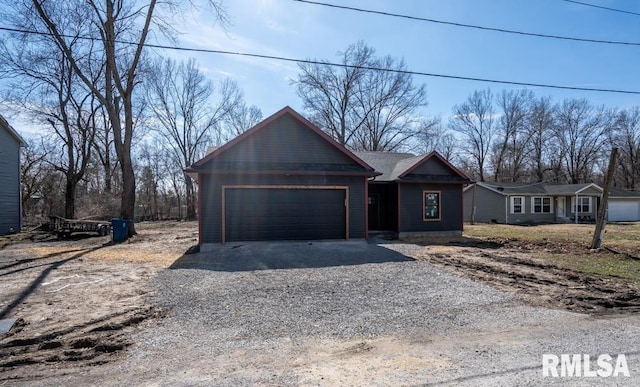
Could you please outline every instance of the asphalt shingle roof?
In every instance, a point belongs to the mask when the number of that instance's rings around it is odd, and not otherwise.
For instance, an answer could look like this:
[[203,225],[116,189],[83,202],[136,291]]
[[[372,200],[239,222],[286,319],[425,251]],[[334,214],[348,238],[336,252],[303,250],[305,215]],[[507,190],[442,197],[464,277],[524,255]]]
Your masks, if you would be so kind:
[[[573,196],[580,191],[591,185],[593,183],[573,184],[539,183],[500,183],[482,182],[478,184],[503,193],[506,195],[539,195],[562,196]],[[640,192],[635,191],[631,191],[616,187],[611,187],[609,195],[610,198],[635,198],[640,199]],[[593,184],[595,187],[602,188],[598,184]]]
[[376,177],[376,181],[393,181],[397,179],[399,175],[403,173],[422,159],[422,157],[407,153],[374,152],[372,151],[355,151],[354,154],[371,166],[378,172],[382,173],[382,175]]

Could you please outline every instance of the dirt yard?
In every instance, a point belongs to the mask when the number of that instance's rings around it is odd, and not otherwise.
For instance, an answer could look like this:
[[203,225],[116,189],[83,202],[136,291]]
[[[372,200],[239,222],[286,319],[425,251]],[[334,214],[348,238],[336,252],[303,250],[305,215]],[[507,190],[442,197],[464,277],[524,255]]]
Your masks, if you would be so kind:
[[149,304],[148,281],[160,270],[167,267],[197,242],[197,227],[195,223],[164,222],[155,224],[141,223],[137,225],[138,235],[127,243],[112,245],[109,237],[99,237],[77,234],[66,240],[59,241],[44,233],[22,234],[0,238],[0,276],[2,283],[0,294],[0,318],[18,318],[16,325],[7,335],[0,336],[0,380],[19,378],[36,379],[41,375],[66,374],[79,368],[113,361],[131,344],[130,337],[133,330],[138,329],[147,320],[161,317],[165,312]]
[[[137,224],[139,235],[124,244],[112,245],[109,237],[86,237],[81,235],[59,241],[37,233],[0,238],[0,318],[20,318],[11,333],[0,336],[0,386],[4,383],[37,381],[41,379],[74,374],[80,370],[99,369],[101,365],[117,363],[135,343],[133,337],[151,327],[170,312],[156,305],[150,281],[184,255],[197,241],[197,223],[164,222]],[[529,304],[597,315],[627,315],[640,311],[640,242],[640,227],[622,228],[610,227],[605,250],[588,251],[589,228],[582,226],[572,228],[567,226],[520,227],[479,225],[467,226],[464,237],[452,239],[433,238],[412,240],[402,253],[515,295]]]

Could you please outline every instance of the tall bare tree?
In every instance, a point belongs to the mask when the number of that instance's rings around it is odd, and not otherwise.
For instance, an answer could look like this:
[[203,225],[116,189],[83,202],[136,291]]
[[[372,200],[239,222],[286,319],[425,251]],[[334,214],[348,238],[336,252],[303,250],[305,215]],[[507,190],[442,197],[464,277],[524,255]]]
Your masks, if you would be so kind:
[[[92,94],[78,79],[65,56],[56,50],[50,36],[43,36],[24,33],[14,33],[13,38],[0,43],[0,66],[3,74],[11,78],[5,95],[30,116],[33,121],[45,125],[50,128],[53,135],[52,156],[48,161],[65,176],[65,198],[64,217],[75,218],[76,202],[76,188],[83,178],[90,161],[95,133],[94,117],[100,104]],[[16,16],[13,20],[21,26],[28,28],[31,22]],[[74,49],[79,40],[70,41],[70,47]],[[76,24],[80,21],[72,18],[71,22]]]
[[563,161],[569,184],[589,182],[593,176],[593,168],[603,155],[602,151],[606,148],[608,143],[606,134],[612,127],[614,115],[603,106],[595,107],[586,99],[566,99],[558,106],[555,133],[555,137],[559,142],[562,148]]
[[494,181],[517,181],[525,175],[525,161],[528,152],[530,139],[526,126],[531,110],[531,105],[534,98],[532,92],[528,90],[502,91],[497,97],[497,104],[501,114],[497,121],[496,134],[496,140],[494,146],[493,158]]
[[218,131],[220,136],[216,140],[216,144],[220,144],[228,141],[256,125],[262,120],[262,111],[256,105],[247,105],[243,100],[234,105],[224,119],[222,128]]
[[[549,97],[541,97],[533,102],[527,126],[530,140],[530,151],[529,155],[530,173],[535,181],[540,182],[544,182],[546,173],[554,170],[552,153],[554,148],[557,148],[557,143],[554,139],[553,133],[555,124],[555,113],[556,109]],[[561,165],[556,162],[556,170]]]
[[464,141],[461,147],[473,161],[472,165],[480,181],[485,181],[486,165],[493,143],[495,135],[495,122],[493,103],[493,97],[490,89],[480,91],[474,91],[467,99],[464,103],[454,106],[453,111],[453,116],[449,122],[449,128],[461,135]]
[[430,117],[421,121],[416,139],[418,145],[416,150],[420,153],[425,154],[435,150],[447,159],[453,161],[457,147],[455,138],[451,132],[443,125],[441,117]]
[[[136,117],[135,103],[136,89],[140,83],[139,74],[145,46],[149,35],[154,26],[160,30],[171,27],[157,16],[157,6],[169,11],[163,14],[176,13],[176,3],[147,0],[136,3],[123,0],[77,0],[62,2],[32,0],[33,16],[42,22],[78,76],[106,109],[113,136],[114,144],[122,176],[122,190],[120,216],[127,219],[134,219],[136,194],[135,177],[132,158],[132,147]],[[80,29],[70,28],[67,22],[70,15],[77,15],[81,9],[86,18]],[[79,50],[74,50],[70,42],[77,36],[96,37],[98,44],[91,40]],[[222,10],[217,3],[211,2],[218,18],[223,15]],[[95,82],[95,74],[101,74],[100,83]],[[136,232],[131,221],[130,236]]]
[[[164,138],[164,142],[181,170],[188,167],[204,154],[207,145],[211,144],[216,136],[213,132],[221,130],[223,121],[229,118],[235,106],[243,105],[241,92],[236,83],[227,79],[221,82],[217,89],[204,76],[197,67],[195,60],[178,63],[171,59],[163,59],[154,66],[155,70],[150,73],[147,97],[153,116],[155,132]],[[187,219],[196,219],[196,193],[192,178],[183,172],[186,191]],[[217,91],[216,100],[212,99]]]
[[362,123],[361,130],[355,131],[352,147],[358,150],[381,151],[395,151],[405,145],[407,141],[415,136],[420,124],[420,119],[416,113],[420,107],[426,106],[426,90],[424,85],[416,86],[413,82],[412,77],[405,72],[407,69],[404,60],[397,60],[388,55],[382,58],[375,58],[370,65],[374,68],[395,70],[393,72],[371,70],[366,72],[362,80],[357,86],[355,113]]
[[37,200],[50,169],[46,161],[48,154],[47,148],[40,142],[32,140],[27,140],[27,146],[21,149],[21,160],[20,171],[22,210],[23,221],[27,223],[33,218],[31,202]]
[[300,64],[300,73],[294,83],[307,111],[318,125],[340,143],[352,148],[362,150],[394,150],[399,148],[404,141],[414,136],[417,129],[416,111],[426,104],[426,94],[424,85],[415,86],[411,75],[407,73],[404,61],[387,56],[380,58],[376,57],[374,49],[359,41],[338,54],[340,58],[340,66],[335,66],[326,61],[320,64]]
[[640,106],[636,106],[631,108],[621,110],[616,118],[615,125],[615,130],[611,131],[611,140],[615,147],[619,148],[620,154],[618,164],[619,165],[618,172],[616,176],[617,183],[629,189],[636,189],[640,188]]

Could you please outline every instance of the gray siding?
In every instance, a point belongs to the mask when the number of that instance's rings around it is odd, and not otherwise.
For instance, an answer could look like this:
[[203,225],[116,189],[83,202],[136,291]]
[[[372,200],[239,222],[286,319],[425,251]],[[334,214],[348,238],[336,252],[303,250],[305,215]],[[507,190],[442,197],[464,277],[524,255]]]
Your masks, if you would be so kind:
[[[463,225],[462,186],[457,184],[399,184],[400,190],[400,220],[399,233],[405,233],[462,231]],[[441,195],[441,211],[440,209],[441,220],[424,221],[423,216],[423,191],[440,191]]]
[[[464,221],[471,221],[471,217],[473,209],[471,205],[475,202],[475,213],[474,221],[479,222],[491,222],[504,223],[506,222],[505,215],[505,196],[492,191],[478,185],[470,188],[464,192]],[[475,201],[474,200],[474,188],[475,190]]]
[[[525,224],[548,223],[556,223],[556,216],[557,202],[555,198],[550,196],[535,196],[536,197],[549,197],[551,201],[551,213],[533,213],[532,199],[534,196],[524,196],[524,208],[525,213],[521,214],[512,214],[511,211],[510,197],[506,197],[508,214],[507,223],[512,224]],[[514,196],[523,196],[521,195],[511,195]]]
[[435,157],[432,157],[421,164],[413,170],[411,171],[410,175],[430,175],[453,176],[458,176],[451,168],[441,161]]
[[289,164],[348,165],[353,165],[354,161],[338,149],[332,146],[323,138],[290,115],[286,114],[239,142],[221,154],[212,161],[205,165],[207,168],[222,169],[240,169],[244,170],[251,169],[260,170],[269,169],[269,165],[276,164],[285,165]]
[[12,228],[15,232],[20,231],[21,222],[20,205],[20,143],[0,125],[0,235],[7,234]]
[[349,186],[349,239],[355,239],[365,238],[365,218],[366,204],[365,191],[366,177],[335,176],[265,175],[215,175],[201,174],[200,191],[201,243],[220,243],[222,236],[222,185],[289,186]]

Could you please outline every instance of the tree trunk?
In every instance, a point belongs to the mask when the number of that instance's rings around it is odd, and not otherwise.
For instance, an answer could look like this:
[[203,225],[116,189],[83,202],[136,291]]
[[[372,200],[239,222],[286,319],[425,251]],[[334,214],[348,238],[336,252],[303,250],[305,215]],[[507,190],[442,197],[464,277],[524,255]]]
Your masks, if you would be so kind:
[[71,176],[66,176],[65,195],[65,213],[64,217],[68,219],[73,219],[75,216],[75,197],[76,183],[75,179]]
[[195,210],[196,199],[194,189],[194,185],[191,177],[184,173],[185,184],[186,192],[186,220],[196,220],[196,208]]

